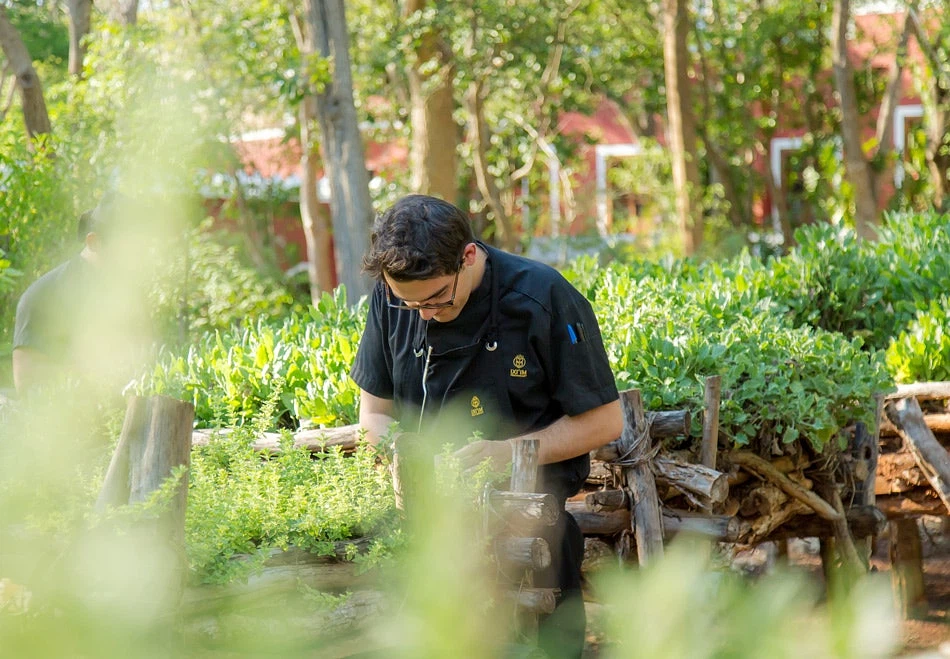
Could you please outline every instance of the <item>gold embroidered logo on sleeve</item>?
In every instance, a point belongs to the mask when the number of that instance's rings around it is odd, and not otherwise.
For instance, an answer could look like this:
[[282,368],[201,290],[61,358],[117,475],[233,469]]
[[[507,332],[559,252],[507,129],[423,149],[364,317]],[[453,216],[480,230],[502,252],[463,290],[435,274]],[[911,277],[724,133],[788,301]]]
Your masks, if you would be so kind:
[[484,409],[478,396],[473,396],[471,400],[471,416],[473,417],[478,416],[484,414]]

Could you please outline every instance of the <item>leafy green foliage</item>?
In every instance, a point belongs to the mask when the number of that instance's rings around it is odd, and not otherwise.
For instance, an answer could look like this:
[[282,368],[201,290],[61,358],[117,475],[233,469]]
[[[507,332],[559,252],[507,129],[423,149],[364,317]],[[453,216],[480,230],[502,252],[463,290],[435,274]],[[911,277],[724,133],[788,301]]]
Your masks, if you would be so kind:
[[839,430],[855,420],[869,421],[874,414],[873,394],[890,386],[881,354],[864,352],[862,342],[818,329],[791,326],[764,300],[753,297],[739,270],[727,271],[708,266],[692,272],[696,279],[687,285],[667,275],[638,278],[627,273],[622,265],[612,265],[601,276],[594,301],[609,356],[620,388],[639,387],[651,409],[700,408],[703,378],[716,374],[723,376],[720,433],[736,445],[786,443],[804,439],[820,451]]
[[236,424],[245,424],[261,410],[264,402],[276,395],[278,400],[275,417],[283,427],[296,427],[303,419],[320,427],[355,423],[358,389],[348,376],[365,320],[365,305],[351,307],[346,304],[345,291],[340,287],[332,294],[325,294],[316,307],[304,313],[293,313],[282,321],[274,322],[261,318],[248,327],[215,332],[189,348],[186,354],[180,355],[166,350],[151,375],[142,380],[142,391],[185,397],[194,401],[196,421],[204,425],[213,425],[216,420]]
[[[189,503],[186,520],[186,540],[189,563],[196,578],[206,582],[226,582],[246,574],[260,564],[270,548],[301,547],[319,555],[333,555],[335,541],[377,533],[382,537],[394,511],[391,478],[385,465],[377,464],[377,453],[368,445],[362,445],[351,455],[345,456],[337,447],[312,457],[307,449],[293,447],[292,438],[286,433],[278,457],[264,458],[251,447],[253,432],[248,428],[214,436],[207,446],[196,447],[192,455]],[[232,561],[236,553],[254,556],[250,561]]]
[[898,382],[932,381],[943,381],[950,380],[950,296],[945,295],[930,303],[929,307],[921,311],[905,330],[895,337],[887,349],[886,356],[887,366]]
[[213,233],[204,225],[187,230],[181,249],[176,251],[168,269],[172,275],[155,288],[152,294],[156,317],[160,325],[159,334],[169,346],[190,342],[191,337],[200,336],[215,331],[228,331],[246,319],[266,316],[277,320],[289,313],[294,301],[284,282],[263,273],[253,266],[238,247],[227,242],[227,236],[222,233]]

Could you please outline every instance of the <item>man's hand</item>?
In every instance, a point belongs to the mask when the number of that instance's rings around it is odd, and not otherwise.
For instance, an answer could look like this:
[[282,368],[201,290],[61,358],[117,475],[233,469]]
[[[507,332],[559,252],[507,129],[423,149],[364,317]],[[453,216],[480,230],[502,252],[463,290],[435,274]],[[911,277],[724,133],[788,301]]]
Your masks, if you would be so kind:
[[491,460],[490,469],[495,472],[504,472],[513,459],[513,445],[510,440],[498,441],[478,440],[453,453],[459,461],[461,468],[466,471],[474,469],[487,459]]

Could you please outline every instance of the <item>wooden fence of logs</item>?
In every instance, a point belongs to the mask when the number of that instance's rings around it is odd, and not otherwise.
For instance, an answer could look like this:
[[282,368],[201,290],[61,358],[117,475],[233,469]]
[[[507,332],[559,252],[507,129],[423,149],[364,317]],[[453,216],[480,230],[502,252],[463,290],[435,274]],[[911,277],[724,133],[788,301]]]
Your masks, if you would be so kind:
[[[895,393],[879,399],[880,428],[850,428],[848,449],[836,455],[816,454],[799,444],[721,451],[718,445],[719,379],[707,379],[702,442],[696,448],[677,450],[676,438],[689,436],[692,416],[685,409],[646,413],[638,390],[621,392],[624,426],[621,438],[593,452],[587,487],[565,505],[585,534],[591,555],[646,564],[663,553],[665,541],[684,532],[718,542],[748,545],[806,537],[819,537],[826,570],[834,564],[867,565],[869,540],[883,534],[888,521],[895,586],[906,615],[918,614],[926,603],[922,589],[921,548],[916,519],[921,515],[950,516],[950,417],[944,401],[950,399],[950,383],[930,383],[901,387]],[[109,468],[97,506],[142,500],[176,467],[188,465],[189,446],[209,442],[211,431],[190,430],[192,407],[166,398],[131,399],[118,447]],[[303,582],[318,588],[353,588],[372,580],[372,575],[358,575],[346,562],[277,551],[265,571],[246,584],[186,590],[182,602],[194,609],[224,598],[250,598]],[[522,624],[530,630],[536,617],[554,608],[555,591],[533,587],[531,573],[549,564],[552,555],[544,540],[523,523],[502,527],[493,545],[501,574],[507,575],[509,597],[523,613]],[[487,493],[491,507],[538,526],[554,523],[559,512],[551,496],[533,492],[537,459],[537,441],[519,441],[510,489]],[[296,433],[294,444],[315,452],[334,446],[352,451],[360,439],[355,426]],[[314,625],[315,631],[355,624],[358,617],[382,606],[380,593],[362,592],[349,609]],[[171,545],[181,551],[186,490],[183,483],[175,504],[161,523]],[[264,453],[279,453],[279,434],[263,434],[253,445]]]

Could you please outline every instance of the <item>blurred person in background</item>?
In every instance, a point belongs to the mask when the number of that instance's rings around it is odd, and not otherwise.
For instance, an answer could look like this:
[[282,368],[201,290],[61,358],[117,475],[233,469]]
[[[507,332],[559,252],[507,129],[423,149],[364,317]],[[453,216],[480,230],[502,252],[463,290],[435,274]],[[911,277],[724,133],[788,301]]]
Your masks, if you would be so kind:
[[469,218],[453,204],[426,195],[408,195],[378,217],[373,227],[371,247],[364,259],[364,270],[376,279],[368,319],[350,375],[361,389],[360,420],[370,442],[379,442],[396,420],[403,431],[464,440],[477,432],[482,438],[455,451],[463,468],[471,469],[487,459],[500,472],[512,461],[514,437],[539,438],[538,491],[555,494],[563,512],[547,539],[552,555],[551,568],[535,573],[535,586],[561,589],[557,608],[539,627],[539,646],[551,656],[581,656],[585,638],[585,618],[581,588],[583,536],[574,518],[563,509],[565,500],[579,491],[590,470],[589,452],[619,437],[623,426],[619,397],[597,322],[588,300],[551,267],[491,247],[475,239]]
[[151,275],[148,271],[149,247],[140,235],[133,219],[143,206],[117,192],[108,192],[95,208],[82,214],[78,223],[77,238],[83,244],[80,252],[33,282],[20,298],[16,312],[13,345],[13,374],[16,391],[21,396],[30,390],[70,379],[105,386],[117,394],[141,363],[150,340],[148,313],[143,291]]

